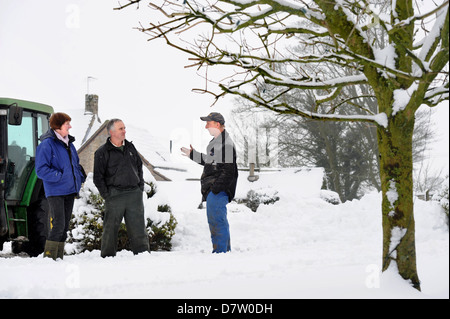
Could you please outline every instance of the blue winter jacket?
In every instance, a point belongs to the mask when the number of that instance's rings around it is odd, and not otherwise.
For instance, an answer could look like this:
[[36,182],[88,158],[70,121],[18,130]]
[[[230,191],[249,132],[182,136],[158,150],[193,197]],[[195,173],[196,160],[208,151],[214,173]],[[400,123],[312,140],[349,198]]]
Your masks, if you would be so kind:
[[75,139],[69,135],[69,146],[57,138],[54,131],[51,129],[40,137],[41,143],[37,146],[36,155],[35,169],[38,177],[43,180],[46,197],[53,196],[60,196],[78,193],[82,184],[85,180],[84,170],[79,163],[79,157],[73,143]]

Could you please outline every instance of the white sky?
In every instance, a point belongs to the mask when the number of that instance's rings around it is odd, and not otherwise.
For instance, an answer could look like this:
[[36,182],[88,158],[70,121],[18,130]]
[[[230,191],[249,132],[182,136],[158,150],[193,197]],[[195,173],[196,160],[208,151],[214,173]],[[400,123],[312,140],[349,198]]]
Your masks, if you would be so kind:
[[[167,46],[163,40],[147,42],[147,36],[134,29],[141,22],[146,23],[150,21],[149,14],[157,15],[155,11],[130,8],[120,11],[113,10],[117,5],[117,0],[0,0],[0,96],[29,100],[52,105],[57,112],[84,108],[84,97],[87,92],[87,76],[98,78],[90,83],[90,93],[99,94],[99,113],[102,120],[114,117],[122,118],[127,123],[145,128],[154,135],[167,140],[174,139],[174,153],[179,146],[193,143],[194,147],[204,147],[203,142],[209,138],[199,117],[214,111],[222,112],[226,117],[233,104],[231,98],[220,100],[212,109],[213,97],[192,93],[191,88],[204,88],[204,80],[196,74],[196,70],[183,68],[190,63],[187,55]],[[447,104],[437,107],[433,117],[440,142],[436,143],[430,156],[435,166],[445,166],[448,173],[449,145],[449,108]]]
[[148,22],[148,14],[156,11],[130,9],[119,11],[113,10],[118,1],[104,0],[47,0],[43,1],[23,0],[0,0],[0,96],[17,98],[49,104],[58,112],[84,108],[84,101],[87,90],[87,76],[98,79],[89,81],[90,93],[99,95],[99,115],[102,120],[115,117],[121,118],[127,123],[146,128],[154,135],[166,139],[168,148],[170,138],[185,144],[200,137],[210,139],[200,118],[212,111],[222,112],[225,116],[232,105],[231,99],[221,99],[212,109],[213,97],[194,93],[191,88],[204,88],[204,81],[193,68],[183,68],[189,64],[187,55],[167,46],[164,41],[147,42],[148,36],[134,29],[141,22]]

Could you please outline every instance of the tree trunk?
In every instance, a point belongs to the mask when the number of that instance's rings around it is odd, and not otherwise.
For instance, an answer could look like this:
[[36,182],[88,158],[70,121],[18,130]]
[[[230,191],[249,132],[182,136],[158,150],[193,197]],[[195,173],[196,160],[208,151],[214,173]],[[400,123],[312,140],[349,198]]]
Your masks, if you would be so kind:
[[412,154],[412,140],[414,125],[414,113],[400,112],[390,118],[388,128],[378,127],[378,141],[380,157],[380,173],[383,197],[382,201],[383,229],[383,272],[390,267],[397,267],[400,275],[406,280],[410,280],[413,286],[420,291],[420,283],[417,272],[415,242],[415,225],[413,209],[413,182],[412,173],[413,169]]
[[331,190],[338,193],[341,201],[344,202],[344,195],[341,188],[341,183],[339,171],[338,164],[336,157],[337,152],[335,143],[330,139],[330,132],[324,127],[329,123],[323,122],[316,122],[317,126],[320,137],[322,139],[325,146],[326,158],[327,158],[331,176],[332,180],[331,181],[332,183]]

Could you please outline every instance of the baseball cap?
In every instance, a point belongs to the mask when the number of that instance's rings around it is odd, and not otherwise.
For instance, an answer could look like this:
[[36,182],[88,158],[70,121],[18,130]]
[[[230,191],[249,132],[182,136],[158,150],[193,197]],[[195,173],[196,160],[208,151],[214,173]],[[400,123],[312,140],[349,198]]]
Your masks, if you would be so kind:
[[218,122],[223,125],[224,123],[225,125],[225,120],[223,116],[219,113],[215,112],[213,112],[208,115],[204,117],[200,117],[201,120],[204,121],[213,121]]

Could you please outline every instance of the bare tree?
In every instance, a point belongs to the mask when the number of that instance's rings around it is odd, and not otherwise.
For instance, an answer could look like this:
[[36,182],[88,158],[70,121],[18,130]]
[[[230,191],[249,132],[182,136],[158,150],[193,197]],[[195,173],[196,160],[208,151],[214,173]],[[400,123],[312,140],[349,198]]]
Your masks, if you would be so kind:
[[[159,0],[147,0],[149,6],[161,12],[161,21],[154,20],[148,25],[141,25],[141,31],[148,33],[152,39],[164,38],[169,45],[189,54],[193,65],[199,68],[215,66],[230,70],[229,77],[216,82],[223,92],[215,93],[207,86],[203,91],[214,93],[217,99],[225,94],[234,94],[277,113],[325,121],[342,121],[365,122],[376,125],[380,158],[380,175],[383,197],[382,203],[383,225],[383,272],[391,266],[406,280],[411,280],[414,287],[421,290],[416,266],[415,227],[413,208],[413,180],[412,139],[416,112],[421,105],[435,106],[449,97],[448,67],[449,53],[449,1],[445,0],[425,2],[432,7],[422,11],[417,5],[425,3],[412,0],[238,0],[185,0],[178,2]],[[370,86],[378,105],[377,113],[361,114],[359,105],[354,103],[354,113],[342,115],[335,112],[340,103],[332,103],[333,107],[327,107],[326,102],[340,98],[343,88],[362,84]],[[313,110],[295,102],[289,103],[283,98],[286,93],[297,89],[311,90],[316,98]],[[337,77],[322,71],[321,66],[323,62],[354,71],[350,76],[343,72]],[[280,94],[266,100],[260,90],[264,84],[278,87]],[[311,47],[313,53],[293,54],[289,48],[300,42]],[[120,9],[135,4],[139,5],[140,0],[128,0]],[[387,35],[389,41],[379,41],[379,33]],[[310,72],[311,66],[315,66],[315,72]]]

